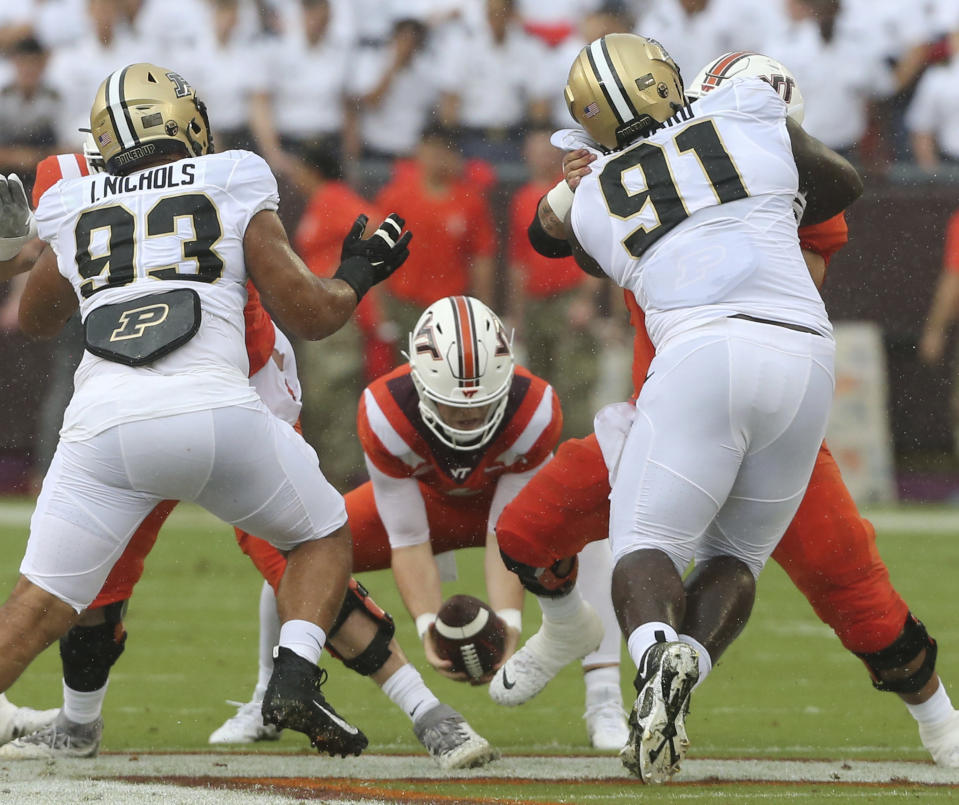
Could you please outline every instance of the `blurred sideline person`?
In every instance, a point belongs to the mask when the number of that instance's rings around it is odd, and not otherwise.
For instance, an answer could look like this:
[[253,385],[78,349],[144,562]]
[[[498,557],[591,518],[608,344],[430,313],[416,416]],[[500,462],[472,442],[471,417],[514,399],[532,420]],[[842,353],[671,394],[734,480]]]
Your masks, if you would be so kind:
[[[918,346],[920,360],[927,366],[934,366],[943,361],[948,343],[950,330],[959,313],[959,210],[950,216],[947,224],[941,271],[934,291]],[[954,365],[950,401],[951,429],[953,436],[953,453],[959,456],[959,383],[956,379],[956,369]]]
[[[558,397],[546,382],[514,364],[510,340],[498,317],[477,299],[455,295],[430,304],[409,336],[409,362],[368,385],[359,404],[358,430],[371,480],[345,495],[349,526],[354,540],[354,572],[392,568],[397,587],[422,641],[426,659],[440,674],[457,681],[473,681],[464,673],[457,673],[436,653],[433,624],[443,600],[439,555],[459,548],[486,547],[485,572],[489,605],[508,623],[507,657],[515,647],[521,631],[522,585],[503,565],[493,531],[499,513],[550,457],[563,423]],[[584,659],[587,731],[592,745],[604,749],[621,749],[627,734],[619,685],[620,642],[609,596],[609,550],[598,544],[584,558],[584,569],[594,580],[585,593],[594,608],[589,611],[590,648]],[[286,560],[264,541],[244,534],[239,542],[270,583],[281,576]],[[261,643],[270,645],[276,621],[261,611]],[[269,676],[270,655],[260,653],[260,679]],[[261,726],[255,719],[249,727],[252,733]]]
[[[350,323],[322,342],[301,342],[295,345],[304,389],[303,430],[307,441],[314,445],[327,478],[339,489],[350,488],[366,480],[361,449],[356,435],[355,418],[356,402],[366,384],[395,366],[395,338],[388,340],[382,336],[389,331],[382,312],[382,287],[376,287],[364,297]],[[374,219],[380,212],[343,181],[340,161],[333,153],[320,149],[310,149],[288,178],[307,200],[306,208],[297,225],[293,241],[297,251],[311,271],[319,276],[332,276],[339,262],[340,239],[336,233],[343,227],[348,227],[359,211],[371,208]]]
[[[939,766],[959,767],[959,718],[935,669],[936,644],[890,583],[888,571],[877,551],[874,526],[859,513],[825,444],[823,443],[802,503],[771,558],[778,562],[809,601],[817,615],[834,630],[844,646],[859,657],[867,667],[877,690],[896,692],[919,724],[921,740]],[[608,534],[608,470],[595,434],[587,438],[567,441],[560,446],[554,459],[506,509],[497,524],[497,533],[503,552],[533,567],[560,567],[564,558],[574,555],[585,539],[602,539]],[[736,73],[790,79],[792,74],[776,61],[753,54],[725,54],[705,67],[687,89],[687,97],[697,97]],[[800,244],[812,277],[821,286],[830,257],[846,242],[848,232],[842,215],[821,224],[799,227]],[[624,292],[635,330],[633,378],[637,397],[655,352],[646,332],[643,313],[632,294]],[[699,684],[728,645],[729,635],[717,633],[702,641]],[[574,190],[596,156],[582,149],[569,152],[564,162],[568,184]],[[797,86],[791,94],[785,79],[778,83],[797,123],[802,121],[802,96]],[[561,595],[562,577],[554,590],[541,593]],[[687,580],[687,587],[694,588],[696,573]]]
[[494,224],[488,203],[477,187],[465,176],[463,161],[456,144],[456,131],[433,124],[423,132],[413,162],[396,164],[393,177],[378,193],[375,203],[382,210],[401,203],[410,226],[430,243],[429,249],[413,254],[403,276],[399,274],[384,284],[384,303],[389,316],[402,334],[411,330],[424,309],[441,297],[468,294],[490,304],[493,297],[497,244]]
[[[334,713],[319,689],[326,676],[316,665],[344,597],[350,575],[351,549],[342,497],[324,480],[313,452],[293,430],[270,413],[247,380],[248,363],[242,335],[247,273],[281,322],[299,337],[319,339],[341,327],[367,289],[397,269],[409,253],[401,219],[392,216],[366,241],[353,228],[344,242],[343,263],[332,281],[314,277],[291,250],[277,215],[276,182],[263,160],[246,151],[215,154],[205,108],[183,76],[158,66],[139,62],[112,73],[101,84],[91,111],[91,127],[108,172],[62,181],[42,197],[36,217],[39,234],[48,243],[31,271],[20,307],[22,330],[37,337],[53,337],[78,307],[84,319],[87,352],[79,369],[56,455],[38,501],[18,583],[0,612],[0,689],[6,690],[40,651],[68,630],[94,598],[142,520],[164,499],[191,499],[232,524],[259,532],[289,554],[289,567],[278,592],[282,625],[274,671],[264,702],[264,717],[273,724],[304,732],[319,751],[357,755],[368,744],[364,734]],[[0,225],[0,236],[28,236],[28,207],[19,183],[3,181],[0,219],[25,218],[22,234]]]
[[541,198],[555,184],[558,151],[550,142],[550,130],[540,126],[531,129],[525,137],[524,154],[530,180],[515,192],[511,200],[509,221],[510,269],[510,307],[508,317],[518,327],[517,340],[524,346],[530,371],[541,376],[549,377],[563,404],[565,438],[581,437],[592,431],[593,390],[600,373],[598,295],[601,281],[582,272],[572,258],[551,259],[538,254],[529,243],[525,230]]
[[[621,755],[625,767],[646,783],[663,783],[676,773],[689,745],[684,724],[692,690],[700,675],[704,641],[718,632],[731,642],[747,622],[755,594],[755,580],[794,515],[808,483],[825,428],[834,385],[832,327],[802,257],[795,228],[797,217],[814,224],[836,215],[861,193],[861,180],[849,164],[787,120],[787,104],[770,83],[753,77],[735,78],[690,106],[676,65],[658,42],[634,35],[612,34],[588,44],[571,67],[565,98],[598,154],[594,168],[581,178],[564,226],[555,215],[542,232],[553,244],[566,239],[583,270],[610,277],[640,300],[656,355],[635,405],[609,406],[597,415],[597,433],[610,477],[609,534],[614,556],[612,599],[637,672],[637,699],[630,717],[630,738]],[[536,635],[490,683],[492,696],[517,704],[524,659],[533,661],[550,642]],[[569,595],[545,606],[571,622],[572,629],[544,620],[544,633],[559,632],[566,652],[575,636],[577,597]],[[680,574],[696,559],[696,586],[687,593]],[[805,194],[805,212],[798,217],[793,205],[801,186]],[[543,685],[543,674],[526,692],[531,696]]]
[[[64,709],[57,722],[49,726],[25,707],[15,717],[15,740],[0,749],[0,759],[34,759],[64,757],[94,757],[98,753],[103,727],[101,715],[111,668],[125,648],[127,634],[123,620],[133,588],[143,573],[144,561],[174,504],[165,500],[144,520],[93,602],[59,644],[64,676]],[[443,769],[480,766],[497,755],[485,740],[476,734],[456,711],[438,701],[406,658],[394,637],[391,617],[380,609],[356,580],[351,580],[337,623],[328,636],[328,644],[347,667],[371,678],[413,721],[415,735]],[[252,284],[247,282],[248,300],[244,309],[245,337],[251,383],[269,409],[299,432],[298,416],[301,406],[296,361],[289,341],[273,324]],[[270,671],[258,681],[253,700],[211,738],[213,743],[239,743],[280,737],[278,728],[264,723],[260,711]],[[95,158],[73,154],[46,158],[37,168],[37,182],[34,187],[34,206],[43,192],[60,180],[103,169],[98,151]],[[260,645],[259,651],[269,657],[272,671],[272,653],[279,627],[277,622],[269,642]],[[269,617],[276,622],[276,600],[269,586]],[[248,726],[253,715],[258,725],[252,736]],[[39,714],[55,717],[59,710]]]

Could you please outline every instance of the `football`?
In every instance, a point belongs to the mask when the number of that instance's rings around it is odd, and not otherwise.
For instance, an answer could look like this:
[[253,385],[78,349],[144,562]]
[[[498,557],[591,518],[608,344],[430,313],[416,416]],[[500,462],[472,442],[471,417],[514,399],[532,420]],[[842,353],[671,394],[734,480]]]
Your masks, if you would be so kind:
[[503,657],[505,649],[506,625],[487,604],[478,598],[467,595],[455,595],[447,600],[441,608],[433,625],[435,646],[439,656],[450,661],[454,671],[464,672],[474,679],[479,679],[492,670]]

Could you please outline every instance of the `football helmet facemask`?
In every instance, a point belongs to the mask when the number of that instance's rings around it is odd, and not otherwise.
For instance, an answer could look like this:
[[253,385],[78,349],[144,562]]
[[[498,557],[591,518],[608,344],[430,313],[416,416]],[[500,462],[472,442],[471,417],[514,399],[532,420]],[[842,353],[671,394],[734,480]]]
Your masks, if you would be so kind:
[[781,62],[759,53],[744,51],[724,53],[703,67],[685,91],[688,98],[698,98],[718,87],[724,82],[735,77],[758,77],[768,82],[778,93],[786,103],[788,116],[801,125],[804,118],[804,98],[792,73]]
[[621,148],[648,134],[686,104],[679,68],[660,43],[652,39],[633,34],[612,33],[595,40],[580,51],[571,67],[565,92],[565,100],[572,116],[594,140],[608,150]]
[[82,154],[86,161],[90,173],[102,173],[105,169],[105,162],[97,146],[89,129],[79,129],[83,135],[82,140]]
[[176,72],[153,64],[136,63],[116,71],[106,78],[99,87],[90,115],[92,135],[103,158],[108,172],[124,174],[138,169],[139,164],[163,154],[176,154],[187,158],[214,152],[213,142],[205,105],[198,99],[192,86]]
[[[451,296],[438,301],[426,308],[409,337],[409,357],[413,382],[419,397],[419,410],[424,422],[443,444],[457,450],[474,450],[488,443],[493,437],[505,414],[514,368],[511,340],[499,318],[482,302],[469,296]],[[462,428],[447,423],[441,415],[438,404],[464,409],[486,409],[482,422],[474,427]]]

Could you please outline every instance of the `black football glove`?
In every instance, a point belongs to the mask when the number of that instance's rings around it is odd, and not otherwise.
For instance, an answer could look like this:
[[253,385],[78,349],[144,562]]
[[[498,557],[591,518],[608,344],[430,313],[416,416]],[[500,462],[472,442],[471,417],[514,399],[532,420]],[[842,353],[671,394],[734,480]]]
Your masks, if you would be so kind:
[[359,301],[371,287],[387,278],[402,265],[409,255],[408,245],[413,235],[410,231],[403,232],[404,220],[393,212],[380,225],[370,238],[362,238],[369,218],[364,214],[359,215],[343,242],[341,254],[341,263],[333,277],[346,281],[354,290]]

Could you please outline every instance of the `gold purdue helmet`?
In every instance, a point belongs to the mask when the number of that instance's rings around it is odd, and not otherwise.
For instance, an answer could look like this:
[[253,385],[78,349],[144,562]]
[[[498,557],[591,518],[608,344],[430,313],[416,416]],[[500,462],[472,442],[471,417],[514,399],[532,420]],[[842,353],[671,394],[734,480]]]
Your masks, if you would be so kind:
[[138,63],[129,65],[109,75],[99,87],[90,114],[92,135],[110,173],[123,174],[131,172],[144,162],[164,154],[177,154],[187,158],[214,152],[213,141],[205,106],[189,83],[174,71],[150,63]]
[[581,50],[571,67],[565,92],[566,103],[572,116],[594,140],[609,150],[620,148],[647,134],[685,105],[684,90],[679,68],[660,43],[653,39],[627,33],[612,33],[595,40]]

